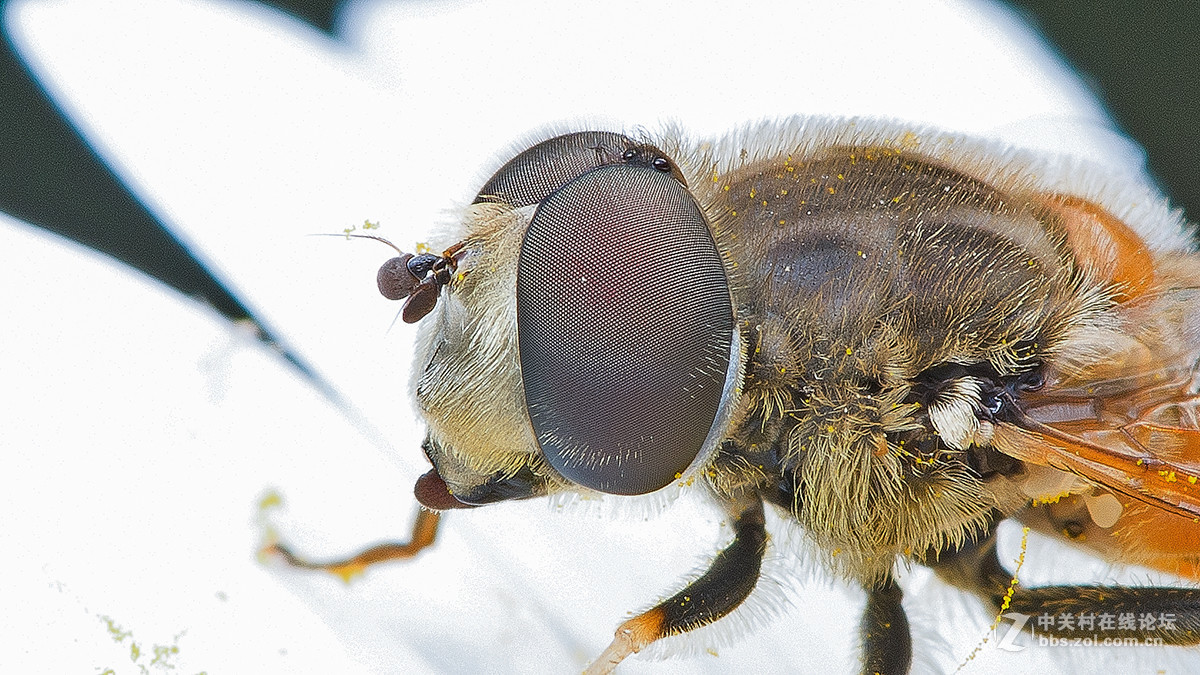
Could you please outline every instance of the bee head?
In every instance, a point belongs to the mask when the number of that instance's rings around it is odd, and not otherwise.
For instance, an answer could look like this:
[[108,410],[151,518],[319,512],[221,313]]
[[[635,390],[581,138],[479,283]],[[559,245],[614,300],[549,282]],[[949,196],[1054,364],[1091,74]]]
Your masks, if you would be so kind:
[[417,405],[429,428],[427,452],[452,494],[463,494],[519,474],[538,477],[537,494],[570,488],[629,495],[651,493],[689,474],[715,448],[735,386],[739,349],[725,264],[700,205],[694,200],[676,163],[655,147],[609,131],[566,134],[534,145],[501,167],[467,208],[461,242],[441,256],[398,258],[379,273],[385,296],[395,285],[423,317],[413,384]]

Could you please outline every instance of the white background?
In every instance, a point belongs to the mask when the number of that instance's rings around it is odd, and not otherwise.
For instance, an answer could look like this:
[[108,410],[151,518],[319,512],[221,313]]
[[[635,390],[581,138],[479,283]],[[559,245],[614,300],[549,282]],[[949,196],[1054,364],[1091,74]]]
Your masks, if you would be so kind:
[[[618,622],[674,590],[729,538],[720,518],[694,493],[654,517],[601,517],[596,509],[561,509],[541,501],[451,513],[436,547],[410,563],[377,568],[353,583],[259,564],[253,554],[268,523],[302,551],[335,555],[384,539],[406,537],[414,508],[410,486],[426,467],[405,389],[413,326],[390,326],[397,308],[374,291],[374,270],[391,252],[377,243],[304,236],[379,220],[382,234],[407,248],[445,228],[506,153],[540,128],[594,121],[652,128],[673,120],[701,136],[766,117],[803,113],[885,116],[1072,152],[1124,167],[1140,161],[1069,72],[1007,15],[990,4],[946,2],[641,3],[483,5],[474,3],[358,3],[343,13],[338,42],[285,15],[246,2],[10,2],[5,22],[55,98],[134,190],[346,396],[362,416],[334,408],[275,355],[207,309],[87,250],[9,219],[1,219],[0,428],[0,665],[5,671],[83,673],[576,672],[604,648]],[[704,652],[729,629],[708,635],[690,660],[631,660],[622,672],[833,672],[853,670],[860,595],[806,566],[786,526],[774,520],[768,595],[753,607],[779,616],[754,623],[745,640]],[[976,603],[916,570],[904,580],[920,670],[953,671],[986,635],[992,617]],[[1014,656],[988,645],[963,672],[1166,668],[1197,656],[1186,650],[1027,650]],[[1035,540],[1021,580],[1149,580],[1148,572],[1114,570]],[[276,490],[286,506],[263,513],[256,504]],[[1011,535],[1002,553],[1016,557]]]

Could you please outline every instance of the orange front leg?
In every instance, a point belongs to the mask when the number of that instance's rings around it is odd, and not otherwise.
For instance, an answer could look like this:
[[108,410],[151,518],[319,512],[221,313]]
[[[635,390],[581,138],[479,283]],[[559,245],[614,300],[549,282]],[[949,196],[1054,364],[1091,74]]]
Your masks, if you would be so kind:
[[279,556],[290,566],[303,569],[321,570],[329,572],[347,581],[363,572],[371,565],[396,560],[403,560],[412,558],[435,541],[440,519],[440,513],[424,509],[420,509],[415,520],[409,542],[390,542],[377,545],[346,558],[322,562],[316,562],[297,556],[285,545],[275,542],[265,545],[261,552],[265,556]]

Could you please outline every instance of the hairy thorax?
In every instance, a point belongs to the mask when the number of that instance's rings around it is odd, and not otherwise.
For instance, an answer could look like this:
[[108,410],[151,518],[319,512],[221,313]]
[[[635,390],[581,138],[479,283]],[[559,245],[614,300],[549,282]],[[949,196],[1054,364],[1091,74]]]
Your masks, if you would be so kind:
[[[1033,204],[918,156],[893,149],[844,147],[814,157],[754,160],[710,173],[701,199],[731,260],[740,331],[749,350],[740,413],[727,441],[740,465],[758,457],[756,470],[724,465],[718,456],[710,476],[718,491],[761,490],[795,515],[836,571],[869,583],[889,572],[898,556],[923,560],[927,552],[957,545],[978,532],[993,510],[1012,510],[1007,477],[1022,471],[1019,461],[1005,462],[1002,471],[987,465],[987,425],[979,423],[972,368],[1000,378],[1014,377],[1035,367],[1027,354],[1050,352],[1072,327],[1087,322],[1097,307],[1085,276],[1076,269],[1053,222]],[[963,364],[959,385],[933,391],[923,385],[923,375],[936,364]]]

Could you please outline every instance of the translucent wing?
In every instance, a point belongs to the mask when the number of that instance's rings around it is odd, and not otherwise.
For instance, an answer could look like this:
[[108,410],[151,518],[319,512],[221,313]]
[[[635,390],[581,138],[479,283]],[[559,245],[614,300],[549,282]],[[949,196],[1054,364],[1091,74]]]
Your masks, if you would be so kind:
[[[1186,255],[1152,249],[1148,241],[1154,232],[1139,234],[1099,208],[1083,202],[1058,200],[1080,262],[1115,285],[1117,304],[1102,323],[1080,330],[1048,364],[1042,389],[1019,396],[1013,422],[997,424],[993,442],[1000,450],[1034,465],[1050,467],[1086,480],[1082,483],[1047,483],[1045,474],[1032,475],[1025,490],[1039,502],[1052,502],[1071,490],[1091,495],[1073,499],[1088,512],[1064,516],[1064,507],[1053,507],[1059,524],[1072,523],[1082,528],[1072,536],[1106,555],[1122,561],[1149,564],[1179,573],[1194,573],[1194,562],[1200,554],[1200,355],[1200,290],[1194,286],[1200,267]],[[1096,495],[1108,492],[1112,495],[1101,505]]]

